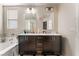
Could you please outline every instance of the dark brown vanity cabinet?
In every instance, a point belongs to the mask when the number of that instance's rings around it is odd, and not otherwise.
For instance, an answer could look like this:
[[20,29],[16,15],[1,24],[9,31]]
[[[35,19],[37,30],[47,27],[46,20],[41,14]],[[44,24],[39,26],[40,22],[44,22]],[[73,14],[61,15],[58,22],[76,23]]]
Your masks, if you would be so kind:
[[62,41],[61,36],[47,36],[45,37],[44,38],[43,44],[44,48],[43,46],[44,50],[43,48],[43,54],[46,55],[61,55],[62,51]]
[[26,36],[21,36],[17,37],[20,39],[18,39],[19,43],[19,53],[20,55],[27,54],[27,55],[30,54],[34,55],[36,51],[36,46],[35,37],[31,36],[30,37]]
[[35,36],[33,36],[29,35],[31,36],[26,35],[26,36],[19,35],[18,37],[19,45],[19,54],[21,55],[25,55],[23,54],[28,55],[61,55],[62,53],[62,41],[61,36],[39,36],[41,35]]

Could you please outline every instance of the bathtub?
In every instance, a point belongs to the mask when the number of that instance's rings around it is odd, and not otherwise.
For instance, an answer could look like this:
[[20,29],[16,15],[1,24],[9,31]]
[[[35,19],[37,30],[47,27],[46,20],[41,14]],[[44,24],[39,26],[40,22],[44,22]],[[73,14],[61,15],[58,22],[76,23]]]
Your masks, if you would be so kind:
[[5,55],[6,51],[7,52],[17,45],[18,45],[18,42],[16,37],[5,37],[6,41],[2,43],[0,43],[0,56]]

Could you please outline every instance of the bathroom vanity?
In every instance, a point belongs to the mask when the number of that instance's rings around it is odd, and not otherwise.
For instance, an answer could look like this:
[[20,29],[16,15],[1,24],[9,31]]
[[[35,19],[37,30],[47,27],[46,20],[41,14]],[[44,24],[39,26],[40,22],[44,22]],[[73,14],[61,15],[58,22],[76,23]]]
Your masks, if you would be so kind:
[[24,55],[61,55],[62,53],[62,38],[60,34],[20,34],[18,35],[19,49],[19,53],[21,56]]

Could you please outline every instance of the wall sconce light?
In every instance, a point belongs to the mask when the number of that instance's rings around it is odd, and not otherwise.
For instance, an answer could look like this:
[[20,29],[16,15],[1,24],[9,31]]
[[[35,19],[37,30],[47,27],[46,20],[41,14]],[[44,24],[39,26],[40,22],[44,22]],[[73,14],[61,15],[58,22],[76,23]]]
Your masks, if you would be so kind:
[[27,8],[26,11],[26,13],[30,13],[35,14],[36,12],[37,11],[33,8]]
[[46,7],[46,11],[53,11],[53,7]]

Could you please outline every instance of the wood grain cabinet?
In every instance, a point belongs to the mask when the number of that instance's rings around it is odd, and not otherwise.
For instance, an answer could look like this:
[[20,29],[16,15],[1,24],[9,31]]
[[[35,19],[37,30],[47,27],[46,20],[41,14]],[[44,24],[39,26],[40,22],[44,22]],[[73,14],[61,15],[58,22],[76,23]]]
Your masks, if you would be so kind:
[[22,55],[61,55],[62,53],[62,40],[61,36],[38,36],[40,35],[36,36],[30,36],[32,35],[29,36],[25,35],[27,36],[23,36],[19,35],[18,37],[19,45],[19,54]]
[[47,55],[61,55],[62,51],[62,41],[61,36],[49,36],[45,37],[45,38],[43,42],[43,47],[44,45],[43,49],[44,47],[43,51],[44,56],[45,55],[49,54]]

